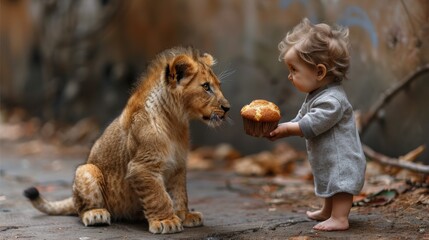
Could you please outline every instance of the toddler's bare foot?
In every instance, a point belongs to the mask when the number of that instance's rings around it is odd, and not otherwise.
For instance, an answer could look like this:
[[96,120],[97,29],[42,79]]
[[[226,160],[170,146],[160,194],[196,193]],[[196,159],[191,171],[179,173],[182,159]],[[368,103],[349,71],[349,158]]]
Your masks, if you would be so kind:
[[348,218],[339,218],[341,219],[331,217],[325,221],[319,223],[313,227],[313,229],[325,231],[337,231],[346,230],[350,227],[349,226]]
[[322,221],[327,220],[330,216],[330,214],[328,213],[323,212],[323,210],[318,210],[316,211],[312,211],[314,212],[307,211],[306,213],[308,217],[309,218],[313,220]]

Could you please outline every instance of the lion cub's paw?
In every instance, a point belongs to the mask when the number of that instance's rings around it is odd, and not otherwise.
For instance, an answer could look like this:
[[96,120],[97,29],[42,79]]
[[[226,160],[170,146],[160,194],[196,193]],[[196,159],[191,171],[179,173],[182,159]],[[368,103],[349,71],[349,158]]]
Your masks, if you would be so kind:
[[185,218],[182,223],[184,227],[193,227],[202,226],[203,224],[203,217],[202,213],[198,212],[189,212],[185,214]]
[[161,221],[155,220],[149,221],[149,231],[152,233],[157,234],[161,233],[163,234],[180,232],[183,231],[183,228],[181,219],[175,215],[174,216],[174,217],[168,219],[160,220]]
[[100,209],[94,209],[86,211],[82,216],[82,221],[85,226],[104,225],[110,225],[111,223],[111,218],[110,214],[106,209],[102,208]]

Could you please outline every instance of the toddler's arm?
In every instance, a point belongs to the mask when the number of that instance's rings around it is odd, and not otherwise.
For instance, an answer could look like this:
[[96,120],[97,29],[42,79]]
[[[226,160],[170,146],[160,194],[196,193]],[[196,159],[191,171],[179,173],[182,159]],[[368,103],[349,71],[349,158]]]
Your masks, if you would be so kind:
[[269,136],[267,136],[268,139],[272,141],[276,140],[280,138],[291,136],[303,136],[303,134],[297,122],[287,122],[279,124],[277,128],[271,132]]

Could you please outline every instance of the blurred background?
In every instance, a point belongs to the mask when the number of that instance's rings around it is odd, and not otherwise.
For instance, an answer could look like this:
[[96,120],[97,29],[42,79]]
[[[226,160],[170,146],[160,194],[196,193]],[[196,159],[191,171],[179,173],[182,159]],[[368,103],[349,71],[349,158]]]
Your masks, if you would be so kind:
[[[282,111],[282,121],[287,121],[295,116],[305,96],[294,88],[287,79],[288,71],[278,60],[277,45],[289,30],[306,17],[314,23],[338,24],[349,27],[351,43],[351,65],[349,79],[343,83],[353,107],[365,117],[388,90],[407,80],[411,80],[391,96],[361,134],[362,141],[372,148],[389,156],[400,156],[422,144],[429,145],[429,73],[423,69],[429,64],[429,1],[424,0],[242,0],[62,0],[0,0],[0,77],[1,141],[20,140],[36,136],[47,141],[56,140],[69,145],[80,143],[90,145],[107,125],[121,112],[133,86],[152,58],[160,51],[178,45],[191,45],[214,56],[218,62],[215,73],[229,73],[223,81],[223,92],[232,105],[230,116],[234,122],[212,130],[200,122],[191,123],[193,147],[228,143],[245,155],[273,148],[272,142],[247,136],[243,130],[240,114],[241,107],[254,99],[263,98],[277,103]],[[304,139],[296,137],[282,140],[299,149],[304,150]],[[420,156],[420,160],[429,164],[427,151]]]

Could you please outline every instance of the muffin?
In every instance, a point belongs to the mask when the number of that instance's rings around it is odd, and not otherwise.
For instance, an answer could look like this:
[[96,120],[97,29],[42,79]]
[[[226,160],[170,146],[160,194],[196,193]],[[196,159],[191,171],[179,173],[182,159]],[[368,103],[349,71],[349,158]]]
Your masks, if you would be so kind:
[[270,132],[276,128],[278,124],[281,117],[280,112],[278,106],[271,102],[264,100],[254,100],[249,104],[244,106],[241,110],[241,115],[243,119],[243,123],[246,134],[253,136],[258,137],[268,136]]

